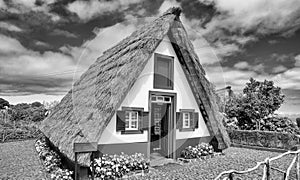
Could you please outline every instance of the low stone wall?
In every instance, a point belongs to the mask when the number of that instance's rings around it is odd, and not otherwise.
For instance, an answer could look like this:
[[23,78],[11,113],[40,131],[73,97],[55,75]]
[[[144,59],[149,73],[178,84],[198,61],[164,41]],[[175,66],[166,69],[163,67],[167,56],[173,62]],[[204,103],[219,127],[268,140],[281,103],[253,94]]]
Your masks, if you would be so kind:
[[237,145],[252,146],[262,147],[269,148],[285,149],[288,150],[296,146],[300,141],[300,137],[296,135],[287,133],[274,132],[268,131],[245,130],[227,130],[233,144]]

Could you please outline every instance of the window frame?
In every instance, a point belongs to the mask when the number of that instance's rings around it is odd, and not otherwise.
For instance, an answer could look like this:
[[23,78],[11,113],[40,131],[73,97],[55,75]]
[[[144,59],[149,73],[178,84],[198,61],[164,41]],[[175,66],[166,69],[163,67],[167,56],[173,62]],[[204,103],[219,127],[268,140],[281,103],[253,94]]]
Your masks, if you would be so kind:
[[[183,116],[182,114],[183,118],[183,124],[182,128],[184,129],[189,128],[191,128],[191,116],[190,112],[182,112]],[[186,116],[187,114],[187,120],[186,118],[185,114]],[[186,125],[186,121],[187,123],[189,125]]]
[[[182,117],[182,127],[180,128],[179,129],[180,132],[189,131],[195,131],[195,129],[196,128],[192,127],[191,126],[191,121],[194,121],[193,124],[193,126],[195,125],[195,121],[194,122],[195,117],[194,118],[195,110],[196,109],[180,109],[180,113]],[[189,127],[186,127],[185,124],[184,114],[190,114],[188,115],[189,117]],[[191,114],[193,114],[193,118],[191,118]]]
[[[134,130],[139,130],[139,122],[138,124],[139,118],[139,111],[130,110],[126,110],[125,113],[125,131]],[[134,112],[136,115],[136,119],[134,120],[132,119],[133,115]],[[132,126],[134,121],[135,121],[136,122],[136,126],[134,129]],[[129,118],[127,121],[126,117],[126,113],[129,113]],[[128,120],[128,129],[126,126]]]
[[[172,56],[165,55],[157,53],[154,53],[154,72],[153,85],[154,89],[162,89],[173,90],[174,88],[174,57]],[[168,77],[170,81],[170,86],[164,86],[158,85],[154,82],[157,82],[155,81],[158,70],[157,67],[158,67],[157,64],[158,64],[157,61],[159,61],[159,58],[166,60],[168,60],[168,62],[171,68],[169,70],[169,77]]]
[[[142,128],[138,126],[140,125],[139,123],[140,119],[138,118],[143,118],[143,116],[144,108],[134,107],[124,107],[124,106],[120,109],[122,109],[123,112],[124,110],[125,117],[124,121],[125,125],[125,129],[121,131],[121,134],[142,134],[143,132],[144,131],[140,129]],[[137,112],[137,128],[133,129],[126,129],[126,113],[127,111],[132,112]]]

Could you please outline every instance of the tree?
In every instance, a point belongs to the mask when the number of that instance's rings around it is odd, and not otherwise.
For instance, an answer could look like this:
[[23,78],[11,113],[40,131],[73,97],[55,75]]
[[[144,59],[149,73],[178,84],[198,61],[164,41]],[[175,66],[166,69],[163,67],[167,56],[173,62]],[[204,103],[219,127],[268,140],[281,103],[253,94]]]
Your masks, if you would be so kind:
[[39,107],[43,106],[43,104],[37,101],[35,103],[34,101],[31,105],[31,107]]
[[284,101],[284,96],[281,91],[281,87],[276,87],[272,81],[265,80],[262,82],[250,78],[250,82],[246,83],[246,87],[243,89],[243,93],[240,95],[229,99],[226,104],[225,110],[226,114],[230,117],[237,117],[239,126],[244,129],[259,129],[259,125],[261,120],[269,115],[274,113],[278,109],[279,109],[281,105]]
[[4,109],[6,105],[8,108],[9,106],[10,105],[8,101],[2,98],[0,98],[0,109]]

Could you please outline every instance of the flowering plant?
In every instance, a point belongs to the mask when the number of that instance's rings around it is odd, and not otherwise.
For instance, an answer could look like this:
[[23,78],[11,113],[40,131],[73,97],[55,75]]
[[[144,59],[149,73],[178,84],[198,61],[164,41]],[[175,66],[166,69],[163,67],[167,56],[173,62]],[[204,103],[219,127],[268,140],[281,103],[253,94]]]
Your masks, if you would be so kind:
[[136,153],[132,155],[129,155],[122,153],[119,155],[104,155],[97,159],[93,159],[95,160],[90,163],[93,163],[95,170],[95,177],[98,177],[102,179],[112,179],[119,178],[123,177],[127,173],[139,170],[146,170],[146,172],[149,168],[149,160],[145,159],[144,155],[140,153]]
[[60,157],[59,156],[55,151],[51,150],[46,141],[45,137],[41,137],[43,138],[38,139],[35,144],[35,147],[41,160],[43,161],[43,165],[44,165],[47,172],[50,173],[50,176],[52,180],[70,180],[74,179],[72,177],[73,172],[66,169],[62,169],[61,166],[62,166]]
[[181,157],[186,158],[184,159],[188,159],[201,158],[203,156],[205,156],[210,155],[214,153],[213,147],[210,145],[206,143],[202,143],[195,146],[196,147],[189,146],[184,149],[181,153]]

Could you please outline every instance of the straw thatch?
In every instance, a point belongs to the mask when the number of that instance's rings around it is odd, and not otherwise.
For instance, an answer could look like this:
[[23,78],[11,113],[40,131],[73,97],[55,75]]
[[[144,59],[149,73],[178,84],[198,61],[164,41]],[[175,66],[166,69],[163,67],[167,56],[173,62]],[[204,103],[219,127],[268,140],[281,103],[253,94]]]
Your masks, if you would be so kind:
[[[194,82],[199,97],[207,110],[209,117],[209,130],[216,135],[220,145],[226,147],[226,142],[224,132],[220,132],[223,128],[216,115],[217,109],[211,85],[205,78],[205,73],[200,63],[191,43],[188,39],[187,35],[179,18],[181,8],[171,8],[156,20],[143,26],[115,46],[109,49],[100,57],[96,60],[74,85],[72,89],[55,108],[51,114],[42,122],[41,129],[53,144],[60,149],[60,151],[70,159],[74,161],[74,154],[72,150],[74,142],[98,142],[102,133],[125,97],[135,82],[156,48],[161,42],[165,35],[172,36],[172,41],[176,42],[180,50],[179,54],[187,61],[192,62],[193,67],[185,67],[196,72],[195,76],[191,77],[190,81]],[[83,165],[88,165],[89,159],[87,155],[83,155],[79,157],[79,162]]]

